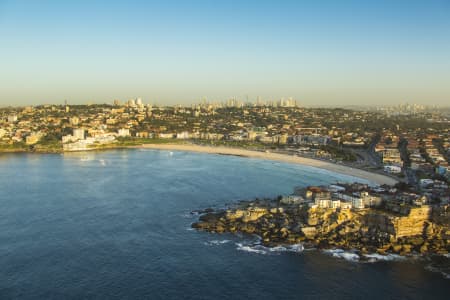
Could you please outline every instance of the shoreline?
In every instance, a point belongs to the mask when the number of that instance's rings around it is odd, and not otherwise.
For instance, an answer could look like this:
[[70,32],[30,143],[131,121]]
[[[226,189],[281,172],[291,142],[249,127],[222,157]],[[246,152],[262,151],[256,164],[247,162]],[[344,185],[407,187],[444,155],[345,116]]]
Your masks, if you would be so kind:
[[395,185],[398,181],[391,177],[384,175],[333,163],[310,158],[303,157],[269,152],[264,152],[235,148],[208,146],[202,146],[189,144],[143,144],[136,146],[128,146],[127,148],[143,149],[166,150],[193,152],[211,154],[228,155],[252,158],[298,164],[317,168],[345,175],[361,178],[380,185],[386,184],[389,185]]
[[324,161],[312,158],[269,152],[221,146],[204,146],[187,143],[182,144],[168,143],[163,144],[120,145],[109,145],[104,147],[94,148],[88,150],[72,151],[41,151],[28,151],[21,149],[9,149],[6,151],[0,151],[0,153],[8,154],[21,153],[52,154],[61,154],[75,152],[92,152],[120,149],[143,149],[184,151],[211,154],[226,155],[252,158],[298,164],[313,167],[341,174],[364,179],[376,184],[381,185],[385,184],[390,185],[394,185],[400,181],[389,176],[344,165],[340,165],[332,162]]

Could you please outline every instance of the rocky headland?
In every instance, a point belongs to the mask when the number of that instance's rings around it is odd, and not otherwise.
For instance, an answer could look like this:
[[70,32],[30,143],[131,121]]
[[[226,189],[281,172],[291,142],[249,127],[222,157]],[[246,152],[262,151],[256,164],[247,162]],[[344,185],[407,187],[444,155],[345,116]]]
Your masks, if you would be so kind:
[[281,203],[279,199],[257,199],[253,201],[243,201],[227,209],[216,210],[208,209],[201,212],[198,222],[193,223],[191,227],[201,230],[217,233],[240,233],[255,234],[259,236],[263,245],[272,247],[276,246],[301,243],[306,246],[322,249],[347,249],[364,254],[368,253],[409,255],[414,254],[426,255],[433,254],[447,255],[450,251],[450,210],[448,206],[436,206],[426,205],[414,207],[404,207],[399,213],[380,208],[354,209],[331,209],[312,207],[305,205],[288,205]]

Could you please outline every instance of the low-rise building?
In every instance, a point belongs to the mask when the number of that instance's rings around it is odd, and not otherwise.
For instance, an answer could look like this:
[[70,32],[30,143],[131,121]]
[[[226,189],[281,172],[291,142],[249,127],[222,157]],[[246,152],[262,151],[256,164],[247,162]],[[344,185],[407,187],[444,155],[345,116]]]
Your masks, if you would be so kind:
[[122,128],[118,130],[118,136],[122,137],[126,137],[131,136],[130,131],[128,128]]

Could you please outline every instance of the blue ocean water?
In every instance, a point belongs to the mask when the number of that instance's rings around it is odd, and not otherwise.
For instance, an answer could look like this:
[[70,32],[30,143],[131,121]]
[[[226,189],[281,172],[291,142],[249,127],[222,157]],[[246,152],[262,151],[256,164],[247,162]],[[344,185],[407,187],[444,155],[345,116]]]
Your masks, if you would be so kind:
[[150,150],[114,150],[116,151],[51,155],[17,154],[0,156],[0,299],[351,299],[447,299],[450,292],[450,280],[421,260],[399,260],[371,263],[358,263],[339,258],[339,253],[324,253],[317,250],[294,251],[275,251],[253,245],[254,237],[227,234],[219,235],[191,230],[190,225],[198,217],[189,213],[193,210],[214,207],[221,207],[239,200],[290,193],[294,186],[329,183],[352,178],[309,167],[239,157]]

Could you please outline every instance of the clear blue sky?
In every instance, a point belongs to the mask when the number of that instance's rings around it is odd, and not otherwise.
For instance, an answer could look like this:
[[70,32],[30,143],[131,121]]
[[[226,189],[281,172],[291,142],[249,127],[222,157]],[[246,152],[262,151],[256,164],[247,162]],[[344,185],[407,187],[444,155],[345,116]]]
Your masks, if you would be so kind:
[[399,0],[349,1],[345,0],[315,1],[248,1],[220,0],[200,1],[130,1],[0,0],[0,105],[16,105],[46,103],[62,103],[66,98],[70,103],[111,102],[114,98],[125,100],[132,97],[142,97],[145,103],[169,104],[194,102],[205,96],[210,100],[223,100],[233,96],[254,98],[258,96],[274,99],[292,96],[307,105],[390,104],[403,102],[448,105],[450,101],[450,0]]

